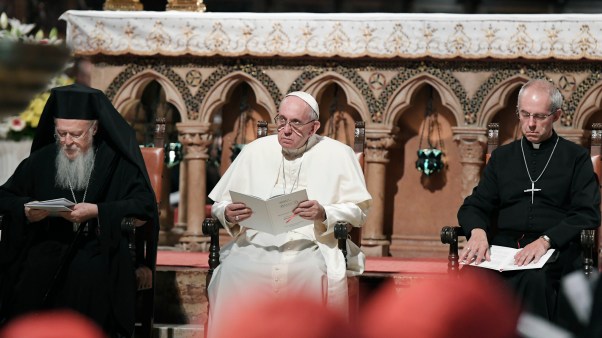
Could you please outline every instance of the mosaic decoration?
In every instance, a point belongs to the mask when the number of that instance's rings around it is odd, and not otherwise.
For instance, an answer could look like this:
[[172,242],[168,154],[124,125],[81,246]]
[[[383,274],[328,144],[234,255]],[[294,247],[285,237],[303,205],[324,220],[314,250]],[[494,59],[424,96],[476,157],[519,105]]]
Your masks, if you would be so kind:
[[[463,62],[441,61],[426,61],[422,62],[410,61],[361,61],[341,60],[335,63],[324,60],[281,60],[272,58],[268,59],[190,58],[170,58],[159,61],[153,58],[119,58],[128,65],[112,82],[106,92],[109,97],[114,98],[118,89],[131,78],[147,69],[151,69],[163,75],[177,87],[185,101],[190,120],[198,119],[198,109],[208,92],[217,82],[235,72],[240,71],[250,75],[267,88],[275,104],[279,104],[283,96],[274,81],[263,70],[270,69],[302,70],[301,74],[293,81],[288,90],[300,90],[310,81],[329,71],[335,72],[347,79],[360,90],[370,111],[372,122],[382,122],[382,115],[393,94],[408,80],[422,73],[429,74],[445,83],[457,97],[465,112],[464,121],[465,125],[473,125],[476,121],[486,97],[501,84],[514,76],[521,75],[531,78],[545,78],[546,73],[567,74],[582,72],[590,72],[589,76],[581,82],[576,84],[571,96],[565,100],[563,107],[565,113],[560,121],[562,125],[568,127],[572,126],[575,110],[585,94],[600,81],[600,72],[596,63],[563,63],[557,62],[523,63],[501,61],[497,62],[485,62],[469,61]],[[191,94],[185,80],[171,69],[180,67],[200,69],[206,67],[218,67],[200,85],[196,96]],[[458,79],[454,77],[453,72],[492,72],[491,76],[478,87],[470,99]],[[369,83],[360,76],[358,72],[381,73],[386,71],[396,71],[397,75],[388,81],[379,96],[375,97]],[[98,65],[108,64],[119,65],[115,59],[105,56],[95,59]]]
[[372,91],[370,90],[369,85],[358,73],[356,69],[341,66],[340,64],[335,66],[325,67],[317,69],[313,67],[309,68],[298,77],[289,88],[288,92],[302,90],[305,84],[314,78],[328,71],[332,71],[338,73],[352,82],[354,86],[360,90],[367,104],[371,116],[374,116],[378,111],[378,105]]

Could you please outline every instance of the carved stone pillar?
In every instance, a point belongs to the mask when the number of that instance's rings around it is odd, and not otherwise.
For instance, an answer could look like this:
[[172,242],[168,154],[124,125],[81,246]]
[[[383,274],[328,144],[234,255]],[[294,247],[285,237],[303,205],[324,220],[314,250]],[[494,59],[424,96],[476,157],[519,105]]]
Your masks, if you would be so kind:
[[210,123],[193,122],[177,123],[177,127],[179,134],[179,139],[184,147],[184,160],[186,168],[186,217],[186,230],[180,239],[180,244],[184,249],[192,251],[200,251],[207,246],[208,238],[203,237],[202,228],[202,224],[205,217],[206,189],[206,161],[208,158],[208,147],[211,145],[213,136]]
[[464,199],[471,194],[474,187],[478,184],[480,177],[480,171],[484,164],[484,159],[487,146],[487,128],[482,128],[453,127],[454,139],[458,146],[460,155],[460,161],[462,165],[462,189],[461,194]]
[[372,205],[366,223],[362,229],[362,235],[361,244],[363,252],[368,256],[384,256],[388,255],[391,242],[387,238],[384,233],[384,218],[386,174],[386,167],[389,162],[388,151],[396,145],[394,136],[388,133],[380,133],[372,134],[367,130],[367,145],[365,149],[366,177],[367,188],[372,197]]

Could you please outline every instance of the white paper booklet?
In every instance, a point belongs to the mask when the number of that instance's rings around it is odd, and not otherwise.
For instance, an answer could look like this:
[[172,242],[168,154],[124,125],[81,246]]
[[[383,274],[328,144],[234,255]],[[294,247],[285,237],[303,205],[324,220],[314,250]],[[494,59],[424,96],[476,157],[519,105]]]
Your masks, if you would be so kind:
[[288,194],[275,196],[266,200],[253,196],[230,191],[232,201],[243,203],[253,211],[251,217],[240,222],[240,225],[246,227],[275,235],[299,228],[308,225],[313,224],[313,221],[304,219],[292,213],[299,203],[308,200],[306,190],[301,190]]
[[491,261],[485,261],[479,264],[474,263],[469,264],[473,266],[492,269],[500,271],[522,270],[529,269],[535,269],[543,267],[556,249],[549,249],[540,259],[537,263],[531,263],[526,265],[520,266],[514,264],[514,257],[521,249],[517,249],[508,247],[492,245],[490,248],[490,255]]
[[72,211],[72,207],[76,204],[64,198],[60,198],[58,199],[49,200],[41,201],[33,201],[25,204],[26,207],[54,212],[61,211]]

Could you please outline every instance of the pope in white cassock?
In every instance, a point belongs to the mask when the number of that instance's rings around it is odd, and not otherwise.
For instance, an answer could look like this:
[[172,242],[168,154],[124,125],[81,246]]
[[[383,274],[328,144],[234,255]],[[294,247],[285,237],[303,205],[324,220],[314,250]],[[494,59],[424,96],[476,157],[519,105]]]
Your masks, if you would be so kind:
[[[338,141],[315,134],[320,126],[318,104],[312,96],[304,92],[292,92],[285,96],[275,120],[279,134],[261,138],[245,146],[241,152],[209,195],[213,201],[212,213],[234,239],[221,250],[221,263],[215,271],[209,286],[210,311],[208,332],[210,337],[219,337],[219,327],[236,318],[232,304],[251,297],[258,299],[298,294],[315,299],[346,314],[348,310],[346,277],[363,273],[365,256],[353,242],[347,240],[348,256],[347,266],[333,233],[334,226],[337,221],[345,221],[359,228],[365,221],[371,198],[366,188],[363,173],[355,154],[350,147]],[[273,235],[240,226],[238,223],[253,216],[253,211],[244,204],[231,202],[230,190],[266,199],[273,196],[291,193],[306,188],[308,200],[299,203],[293,213],[314,223],[277,235]]]

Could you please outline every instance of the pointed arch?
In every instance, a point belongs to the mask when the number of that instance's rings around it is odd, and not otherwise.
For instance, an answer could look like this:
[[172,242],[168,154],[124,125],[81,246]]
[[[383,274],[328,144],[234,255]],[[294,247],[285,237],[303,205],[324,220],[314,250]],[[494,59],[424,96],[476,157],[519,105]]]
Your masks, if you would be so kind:
[[320,97],[323,92],[329,85],[334,84],[338,85],[344,92],[347,99],[347,104],[355,109],[361,117],[362,121],[371,121],[371,114],[367,103],[364,99],[364,97],[360,90],[347,78],[333,71],[329,71],[313,78],[304,86],[302,90],[307,92],[315,97],[320,102]]
[[525,75],[516,75],[506,79],[491,90],[489,92],[484,99],[482,104],[481,113],[477,115],[476,127],[486,127],[487,125],[493,118],[506,104],[510,95],[515,91],[517,87],[520,87],[524,84],[529,81],[529,77]]
[[455,118],[456,125],[461,125],[464,121],[464,115],[461,102],[454,93],[454,91],[444,82],[431,74],[423,73],[407,80],[390,96],[392,98],[385,107],[382,121],[386,125],[394,126],[405,110],[410,106],[412,98],[417,91],[422,87],[427,84],[431,85],[439,94],[441,98],[442,105],[451,111]]
[[165,92],[166,97],[166,101],[174,106],[178,112],[183,122],[187,120],[187,111],[185,103],[177,88],[166,76],[151,69],[146,69],[127,80],[119,89],[112,100],[115,107],[119,112],[124,112],[129,111],[130,108],[139,102],[143,92],[147,85],[152,81],[156,81],[161,85]]
[[245,82],[249,85],[254,92],[257,104],[265,109],[269,114],[272,119],[277,113],[277,108],[268,89],[254,77],[242,71],[235,71],[225,76],[216,82],[207,92],[204,100],[201,104],[199,112],[199,120],[203,122],[210,122],[214,113],[227,101],[233,89],[240,83]]
[[590,126],[585,125],[594,113],[602,109],[602,82],[600,82],[590,88],[583,96],[574,112],[573,119],[573,128],[578,129],[590,129]]

